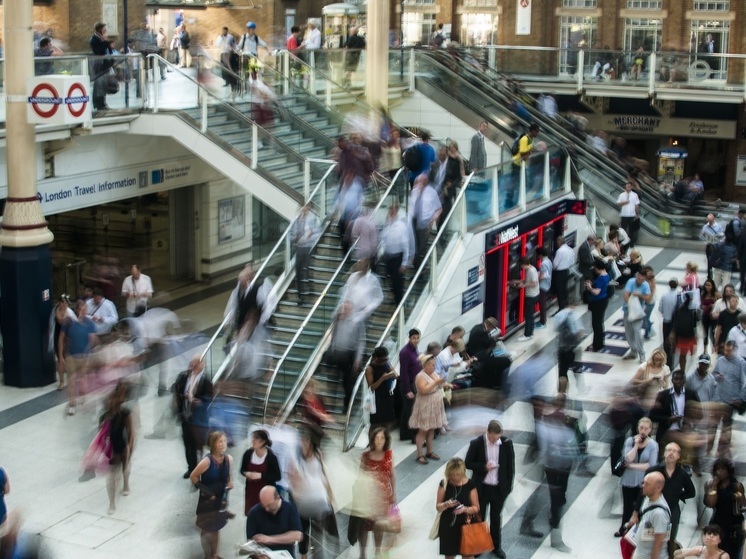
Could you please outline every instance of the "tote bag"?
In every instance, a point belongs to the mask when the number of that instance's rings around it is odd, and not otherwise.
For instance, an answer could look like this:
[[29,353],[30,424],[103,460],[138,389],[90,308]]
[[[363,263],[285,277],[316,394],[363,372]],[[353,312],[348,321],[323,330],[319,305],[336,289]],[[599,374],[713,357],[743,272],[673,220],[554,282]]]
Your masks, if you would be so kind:
[[627,320],[630,322],[635,322],[643,319],[645,315],[645,310],[643,306],[641,298],[630,296],[627,304],[628,308],[627,315]]
[[461,556],[470,556],[482,554],[493,550],[494,546],[492,540],[487,524],[480,519],[479,515],[473,515],[478,522],[472,522],[472,515],[468,515],[466,522],[462,527],[460,550]]

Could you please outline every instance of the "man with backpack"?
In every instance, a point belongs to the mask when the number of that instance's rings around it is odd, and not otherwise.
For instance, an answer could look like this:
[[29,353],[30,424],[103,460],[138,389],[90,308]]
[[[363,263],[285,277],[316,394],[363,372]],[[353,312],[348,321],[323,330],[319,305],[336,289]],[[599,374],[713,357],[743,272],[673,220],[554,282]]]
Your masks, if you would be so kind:
[[522,161],[527,161],[533,150],[533,139],[538,136],[540,129],[537,123],[532,123],[527,132],[519,136],[514,142],[511,148],[512,159],[514,166],[514,172],[520,169]]
[[665,483],[665,478],[661,472],[650,472],[643,478],[642,491],[645,496],[635,534],[635,541],[637,546],[635,554],[636,559],[668,559],[668,548],[667,544],[670,537],[671,523],[671,514],[669,506],[662,494]]
[[414,143],[404,151],[403,158],[403,162],[405,166],[410,171],[409,176],[410,188],[414,183],[415,179],[420,175],[428,172],[432,163],[436,161],[436,156],[434,148],[430,143],[431,136],[428,131],[422,130],[420,134],[421,141]]
[[238,45],[238,50],[245,56],[257,57],[258,49],[260,47],[267,48],[267,44],[256,34],[256,25],[253,21],[246,24],[247,32],[242,37]]

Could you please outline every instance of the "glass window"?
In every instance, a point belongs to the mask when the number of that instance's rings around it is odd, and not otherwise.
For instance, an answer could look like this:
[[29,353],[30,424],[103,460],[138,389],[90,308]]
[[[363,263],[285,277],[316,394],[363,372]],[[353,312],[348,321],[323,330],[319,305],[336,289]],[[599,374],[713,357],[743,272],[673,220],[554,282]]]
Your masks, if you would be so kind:
[[560,73],[572,75],[575,74],[578,56],[577,51],[583,49],[587,49],[595,45],[597,29],[597,18],[589,17],[563,16],[560,20],[560,42],[562,49],[560,52]]
[[641,45],[646,52],[651,52],[658,51],[661,45],[662,31],[662,20],[658,19],[640,18],[625,18],[625,30],[624,49],[628,52],[635,52]]
[[404,44],[428,44],[430,38],[436,27],[435,14],[415,12],[409,12],[405,11],[403,15],[403,26]]
[[627,0],[627,9],[643,9],[658,10],[662,9],[662,0]]
[[693,9],[699,11],[730,11],[730,1],[697,0],[694,0],[693,5]]
[[461,43],[467,46],[479,46],[497,44],[497,16],[490,13],[463,13],[461,21]]
[[595,8],[597,5],[597,0],[563,0],[563,7],[580,8]]
[[727,54],[729,46],[729,35],[730,21],[696,20],[691,20],[690,51],[692,55],[692,64],[690,74],[690,79],[726,79],[728,58],[717,57],[720,54]]

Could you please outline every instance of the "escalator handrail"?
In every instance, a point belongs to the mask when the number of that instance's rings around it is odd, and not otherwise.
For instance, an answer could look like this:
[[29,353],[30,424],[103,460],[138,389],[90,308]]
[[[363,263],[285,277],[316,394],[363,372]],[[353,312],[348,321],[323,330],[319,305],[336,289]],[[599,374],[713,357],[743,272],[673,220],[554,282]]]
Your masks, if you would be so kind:
[[[314,362],[320,351],[324,341],[331,331],[332,323],[322,337],[322,341],[315,349],[304,367],[299,373],[298,378],[289,393],[288,397],[275,418],[275,422],[283,423],[290,414],[291,410],[295,407],[301,391],[315,370],[309,365]],[[280,365],[289,354],[292,347],[299,337],[303,329],[313,313],[327,294],[337,276],[353,253],[357,240],[353,245],[344,258],[322,292],[316,303],[309,313],[275,368],[271,382],[273,382]],[[371,213],[375,214],[379,210],[390,194],[402,174],[410,172],[405,167],[401,167],[390,181],[388,186]],[[271,385],[269,386],[265,400],[263,419],[266,424],[266,413],[268,405]]]
[[[455,199],[449,213],[446,217],[423,258],[420,266],[413,276],[407,289],[384,329],[381,336],[374,347],[382,346],[386,340],[410,296],[420,276],[429,264],[431,256],[455,212],[461,210],[460,204],[465,202],[465,194],[475,174],[472,172],[467,178],[461,190]],[[351,413],[354,406],[356,395],[365,377],[365,370],[370,362],[370,358],[357,377],[345,414],[343,441],[345,453],[351,447],[346,444],[349,428]],[[430,270],[430,274],[435,274],[437,270]]]
[[[532,114],[533,119],[544,125],[542,129],[546,135],[550,137],[556,142],[558,139],[566,144],[570,143],[577,152],[581,152],[583,156],[590,158],[595,164],[589,167],[595,171],[602,169],[616,176],[606,178],[619,182],[626,181],[629,174],[622,170],[616,162],[608,158],[601,158],[593,149],[586,145],[585,141],[577,142],[577,139],[558,127],[533,106],[525,105],[526,109]],[[466,83],[473,92],[483,98],[494,101],[470,81],[478,79],[484,86],[484,74],[475,75],[473,69],[467,65],[461,63],[459,70],[469,74],[471,79],[453,72],[439,60],[441,53],[434,54],[427,50],[417,52],[426,55],[439,65],[439,70],[446,72]],[[493,85],[487,85],[506,102],[519,99],[516,95],[503,91]],[[642,181],[637,181],[654,200],[662,201],[656,189]],[[644,206],[645,211],[655,211],[647,202]],[[526,123],[516,115],[510,114],[511,118],[519,119],[525,127]],[[681,218],[692,217],[684,215],[676,216]],[[693,219],[699,220],[700,219],[694,215]],[[685,209],[682,205],[681,210]]]
[[[287,236],[289,235],[297,219],[297,214],[290,222],[274,246],[264,259],[249,285],[249,290],[254,286],[262,275],[269,263],[285,244]],[[203,360],[210,348],[216,341],[219,332],[231,322],[233,311],[230,311],[221,324],[219,329],[210,341],[205,349],[202,353],[201,360]],[[336,162],[331,164],[314,189],[309,195],[309,200],[304,202],[312,201],[329,176],[334,170],[336,166]],[[232,360],[233,356],[235,352],[232,347],[232,350],[223,361],[217,371],[213,376],[213,383],[218,381]],[[279,280],[272,289],[274,293],[279,287]],[[325,216],[324,220],[328,225],[329,216]],[[234,344],[234,349],[237,345],[238,344]]]

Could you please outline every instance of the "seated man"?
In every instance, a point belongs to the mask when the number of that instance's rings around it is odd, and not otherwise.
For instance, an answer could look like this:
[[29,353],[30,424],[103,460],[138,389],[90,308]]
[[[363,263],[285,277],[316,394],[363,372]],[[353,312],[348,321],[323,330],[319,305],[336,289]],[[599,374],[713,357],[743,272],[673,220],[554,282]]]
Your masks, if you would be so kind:
[[471,329],[466,349],[467,354],[477,359],[477,363],[472,370],[474,387],[485,387],[506,390],[505,382],[512,360],[509,355],[502,355],[496,356],[494,352],[500,333],[497,320],[493,317],[489,317],[482,323],[476,325]]
[[260,491],[259,496],[260,502],[251,509],[247,517],[246,532],[247,538],[273,551],[284,550],[291,554],[295,558],[295,543],[302,541],[302,530],[300,518],[297,508],[293,503],[283,500],[274,486],[265,486]]

